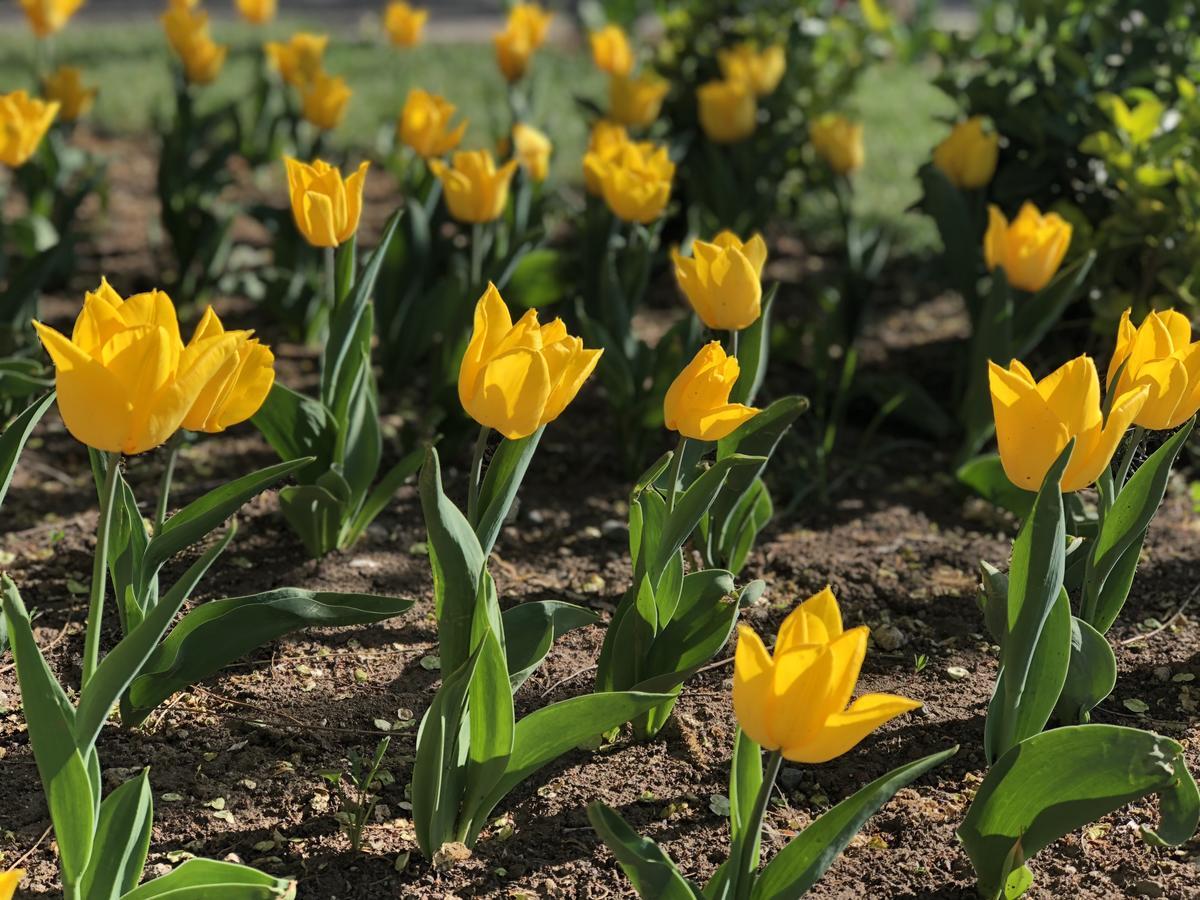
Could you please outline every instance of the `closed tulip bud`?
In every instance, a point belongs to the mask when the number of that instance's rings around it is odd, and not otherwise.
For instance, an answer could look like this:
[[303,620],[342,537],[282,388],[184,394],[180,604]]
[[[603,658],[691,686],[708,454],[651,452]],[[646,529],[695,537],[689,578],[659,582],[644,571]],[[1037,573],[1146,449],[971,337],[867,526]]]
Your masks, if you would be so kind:
[[291,206],[295,222],[299,230],[309,243],[317,247],[335,247],[349,240],[356,233],[361,215],[363,188],[369,163],[364,161],[355,172],[343,180],[340,170],[319,159],[309,165],[292,158],[285,158]]
[[1042,380],[1036,382],[1028,369],[1015,359],[1007,369],[989,361],[989,380],[1000,459],[1009,482],[1028,491],[1038,491],[1046,473],[1073,437],[1076,442],[1061,483],[1063,492],[1075,492],[1091,485],[1108,465],[1123,435],[1147,402],[1148,390],[1144,385],[1116,395],[1106,421],[1102,413],[1100,384],[1093,359],[1085,355],[1070,361]]
[[287,43],[268,42],[264,49],[271,63],[286,83],[296,88],[303,88],[322,71],[324,54],[329,40],[328,36],[301,32],[293,35]]
[[42,101],[31,97],[22,89],[5,95],[0,95],[0,162],[11,168],[16,168],[24,164],[34,153],[59,111],[59,103]]
[[401,142],[411,148],[423,158],[443,156],[459,145],[468,125],[465,119],[452,129],[450,124],[457,107],[440,96],[418,89],[414,89],[409,92],[398,122],[398,136]]
[[729,395],[738,379],[740,368],[737,357],[729,357],[719,342],[713,341],[703,347],[670,386],[664,400],[664,419],[667,428],[679,433],[682,437],[704,441],[717,441],[728,435],[759,412],[756,408],[729,402]]
[[856,123],[836,114],[827,113],[816,120],[810,127],[810,138],[816,151],[835,173],[843,175],[854,172],[862,166],[864,161],[863,130],[861,123]]
[[538,129],[519,123],[513,127],[513,144],[515,156],[521,167],[532,181],[539,183],[545,180],[549,172],[549,167],[552,150],[552,145],[548,137]]
[[502,74],[510,84],[518,81],[525,75],[533,54],[533,48],[526,36],[521,33],[507,30],[495,35],[494,40],[497,64]]
[[502,215],[507,203],[510,183],[518,162],[512,159],[497,169],[493,155],[487,150],[455,152],[451,167],[439,160],[430,160],[430,168],[441,181],[447,206],[452,216],[460,222],[477,224],[496,220]]
[[669,159],[666,148],[647,142],[627,142],[620,146],[612,157],[606,160],[590,153],[585,159],[585,166],[590,178],[599,183],[604,200],[612,213],[624,221],[648,224],[660,218],[669,200],[676,165]]
[[757,320],[761,312],[761,273],[767,257],[767,247],[761,235],[756,234],[743,244],[732,232],[722,231],[711,242],[693,241],[691,257],[683,257],[677,250],[672,252],[677,283],[701,321],[710,329],[736,331],[747,328]]
[[33,323],[55,366],[58,409],[69,432],[81,442],[97,450],[134,455],[163,444],[179,429],[199,398],[237,355],[241,338],[233,332],[182,345],[175,310],[169,296],[159,291],[137,294],[124,301],[104,280],[98,290],[87,294],[70,339],[37,321]]
[[180,55],[183,63],[185,76],[190,83],[203,85],[212,83],[218,76],[227,57],[228,50],[226,46],[216,44],[212,39],[206,36],[202,36],[185,45]]
[[1027,202],[1022,205],[1017,217],[1010,223],[996,205],[989,205],[989,223],[984,240],[985,259],[989,270],[1002,269],[1011,286],[1033,293],[1044,287],[1058,271],[1070,244],[1073,227],[1056,213],[1041,214],[1034,204]]
[[328,131],[336,128],[342,123],[352,92],[342,76],[332,76],[320,71],[302,90],[302,113],[305,120],[319,129]]
[[236,337],[235,352],[230,355],[221,369],[212,377],[196,399],[183,421],[183,427],[189,430],[216,433],[247,420],[257,412],[265,400],[274,381],[274,356],[268,347],[252,337],[252,331],[226,331],[213,309],[209,306],[187,347],[197,349],[208,342],[220,341],[227,335]]
[[933,151],[933,163],[953,185],[961,189],[977,189],[985,186],[991,181],[997,165],[999,144],[999,135],[994,131],[985,130],[984,118],[976,116],[956,124],[950,134]]
[[1150,430],[1171,430],[1182,424],[1200,409],[1200,342],[1192,342],[1192,327],[1186,316],[1173,310],[1149,313],[1138,328],[1132,325],[1128,309],[1120,320],[1115,349],[1108,368],[1108,386],[1121,372],[1115,391],[1121,395],[1143,386],[1149,391],[1146,403],[1133,420],[1134,424]]
[[920,707],[922,703],[896,694],[868,693],[850,703],[867,650],[868,626],[860,626],[844,631],[838,603],[829,587],[800,604],[780,625],[773,652],[768,652],[753,628],[740,625],[734,664],[733,702],[735,715],[743,733],[766,750],[779,751],[789,761],[813,764],[826,762],[849,752],[874,730],[893,718]]
[[38,38],[46,38],[58,32],[64,27],[83,4],[85,0],[18,0],[33,31]]
[[594,196],[603,196],[603,186],[598,173],[601,167],[615,158],[623,145],[629,141],[628,133],[623,125],[604,119],[598,121],[593,125],[590,135],[588,147],[583,160],[584,181],[587,192]]
[[514,326],[506,305],[494,285],[490,284],[475,308],[473,333],[461,365],[458,386],[460,400],[465,411],[480,424],[494,429],[510,440],[522,439],[557,418],[574,398],[597,364],[603,351],[584,349],[582,339],[569,335],[561,318],[543,326],[539,325],[536,310],[530,309]]
[[754,133],[757,123],[757,107],[755,95],[745,82],[725,80],[709,82],[700,86],[697,90],[700,124],[707,137],[715,143],[736,143],[747,139]]
[[387,6],[384,16],[384,27],[390,41],[395,47],[408,48],[413,47],[420,42],[423,30],[429,15],[427,10],[414,8],[402,0],[394,0]]
[[594,63],[599,70],[613,76],[626,77],[632,72],[635,63],[634,54],[629,41],[623,29],[616,25],[610,24],[588,35]]
[[641,128],[651,125],[659,116],[664,99],[669,89],[668,82],[656,74],[644,71],[641,75],[632,78],[619,76],[614,76],[610,79],[609,88],[610,116],[617,121],[631,128]]
[[90,111],[97,93],[97,89],[84,87],[81,69],[63,65],[43,80],[43,92],[46,98],[59,104],[61,118],[65,121],[76,121]]
[[6,872],[0,873],[0,900],[12,900],[16,889],[25,874],[24,870],[17,869],[13,869]]
[[754,44],[742,43],[734,47],[718,51],[718,61],[724,80],[744,82],[758,96],[767,96],[776,90],[786,70],[786,59],[783,45],[774,45],[758,50]]
[[241,16],[250,23],[260,25],[268,23],[275,18],[277,11],[277,0],[236,0],[237,9]]
[[553,14],[545,10],[538,3],[517,3],[512,6],[508,16],[506,30],[523,36],[532,51],[540,48],[545,41]]

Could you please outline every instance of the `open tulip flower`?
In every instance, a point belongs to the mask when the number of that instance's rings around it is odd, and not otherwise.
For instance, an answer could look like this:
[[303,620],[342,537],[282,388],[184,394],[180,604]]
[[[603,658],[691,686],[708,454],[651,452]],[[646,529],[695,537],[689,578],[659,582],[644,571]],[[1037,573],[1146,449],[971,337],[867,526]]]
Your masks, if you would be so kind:
[[20,167],[34,154],[60,109],[59,102],[46,102],[32,98],[22,89],[0,96],[0,163],[12,168]]
[[1048,470],[1073,437],[1076,442],[1062,480],[1062,492],[1074,492],[1090,486],[1105,471],[1124,434],[1147,402],[1150,389],[1142,385],[1116,395],[1106,420],[1102,413],[1100,384],[1094,361],[1085,354],[1067,363],[1038,382],[1023,364],[1014,359],[1007,369],[989,361],[989,379],[999,453],[1006,476],[1016,486],[1028,491],[1038,491]]
[[758,409],[742,404],[729,402],[729,396],[741,373],[737,358],[728,356],[719,342],[713,341],[704,346],[670,386],[664,399],[664,418],[666,427],[679,433],[681,437],[704,441],[717,441],[729,435],[738,427],[758,413]]
[[984,240],[985,261],[989,270],[1002,269],[1011,286],[1033,293],[1040,290],[1056,275],[1070,245],[1073,226],[1056,213],[1042,214],[1033,203],[1025,202],[1011,224],[996,205],[989,205],[989,223]]
[[564,411],[595,368],[603,351],[585,349],[580,338],[569,335],[561,318],[540,326],[536,310],[530,309],[514,326],[505,303],[494,285],[490,284],[474,310],[474,330],[460,369],[458,384],[459,397],[465,411],[482,426],[494,429],[510,440],[524,438],[555,419]]
[[497,65],[505,79],[511,84],[517,82],[525,75],[534,51],[526,34],[509,29],[496,34],[494,38]]
[[85,0],[18,0],[32,29],[38,38],[47,38],[57,33],[64,27],[83,4]]
[[277,11],[277,0],[236,0],[236,6],[239,13],[246,21],[252,24],[261,25],[268,23],[275,18]]
[[552,148],[550,140],[543,132],[529,125],[519,123],[514,126],[512,138],[515,157],[530,180],[536,183],[542,183],[548,175]]
[[343,179],[340,170],[319,159],[307,164],[292,158],[285,158],[290,199],[295,223],[308,242],[316,247],[333,248],[349,240],[357,230],[361,214],[363,187],[369,163],[364,161],[354,173]]
[[512,159],[498,168],[492,155],[488,150],[458,151],[452,156],[452,165],[448,166],[440,160],[430,160],[430,168],[442,183],[447,206],[452,216],[460,222],[478,224],[494,221],[502,215],[507,203],[510,183],[518,163]]
[[599,174],[603,166],[615,159],[624,144],[629,142],[629,137],[624,125],[605,119],[601,119],[595,122],[591,129],[588,146],[583,159],[583,168],[585,188],[590,195],[599,197],[603,196],[603,187]]
[[1191,325],[1187,317],[1174,310],[1149,313],[1138,328],[1131,325],[1130,310],[1125,310],[1119,324],[1116,345],[1107,373],[1109,389],[1117,378],[1116,395],[1121,396],[1144,386],[1148,391],[1146,402],[1133,420],[1135,425],[1150,430],[1169,430],[1177,428],[1200,410],[1200,342],[1193,342]]
[[626,77],[632,72],[636,60],[628,38],[621,26],[609,24],[590,34],[589,39],[594,64],[601,71],[613,76]]
[[718,61],[722,74],[726,80],[743,82],[758,96],[767,96],[776,90],[786,70],[786,61],[784,47],[780,45],[773,45],[759,50],[751,43],[742,43],[733,47],[718,51]]
[[384,28],[391,43],[396,47],[407,48],[415,46],[420,42],[423,30],[429,15],[427,10],[414,8],[402,0],[393,0],[386,8],[384,16]]
[[585,159],[585,169],[589,178],[599,185],[606,203],[615,216],[625,221],[649,224],[660,217],[669,201],[675,169],[665,147],[646,142],[627,142],[618,146],[608,159],[598,154],[589,154]]
[[644,128],[654,123],[658,118],[669,87],[668,81],[652,72],[644,72],[637,77],[614,76],[609,81],[609,114],[611,118],[630,128]]
[[73,122],[88,114],[93,104],[98,91],[94,88],[88,88],[83,84],[82,70],[76,67],[62,66],[42,80],[43,93],[48,100],[59,104],[62,121]]
[[995,131],[986,129],[983,117],[975,116],[956,124],[949,135],[933,151],[933,163],[955,187],[969,190],[982,188],[990,182],[996,170],[999,148],[999,136]]
[[322,71],[324,54],[329,40],[328,35],[301,32],[293,35],[287,43],[269,42],[264,46],[268,58],[286,83],[301,90]]
[[862,167],[864,160],[863,135],[863,126],[837,114],[828,113],[818,118],[810,127],[810,136],[814,149],[836,174],[847,175]]
[[507,31],[522,35],[533,50],[540,48],[544,43],[554,14],[544,9],[537,3],[518,2],[514,4],[510,10],[507,21]]
[[465,119],[452,128],[451,123],[457,108],[441,96],[419,89],[414,89],[409,92],[398,122],[398,136],[401,142],[414,150],[417,154],[426,159],[443,156],[456,148],[461,141],[468,124]]
[[221,369],[211,378],[184,418],[183,427],[192,431],[218,433],[251,418],[262,406],[275,379],[274,356],[268,347],[252,336],[252,331],[226,331],[211,305],[206,310],[188,346],[196,347],[215,341],[228,334],[236,338],[236,352],[228,357]]
[[750,327],[760,316],[762,294],[761,275],[767,256],[766,243],[758,233],[744,243],[731,231],[722,231],[710,242],[693,240],[691,257],[682,256],[676,249],[672,251],[676,280],[694,310],[704,324],[712,330],[738,331]]
[[746,82],[735,80],[718,80],[701,85],[697,90],[700,124],[706,136],[715,143],[729,144],[746,140],[754,133],[757,123],[757,106],[754,92]]
[[352,93],[344,78],[340,76],[331,76],[323,72],[318,72],[302,90],[302,113],[306,121],[323,131],[333,130],[341,124]]

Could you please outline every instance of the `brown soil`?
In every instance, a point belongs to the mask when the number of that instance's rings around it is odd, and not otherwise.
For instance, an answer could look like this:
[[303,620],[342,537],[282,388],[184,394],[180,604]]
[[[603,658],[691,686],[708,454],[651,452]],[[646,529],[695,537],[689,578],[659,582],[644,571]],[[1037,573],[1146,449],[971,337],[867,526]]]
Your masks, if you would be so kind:
[[[602,898],[633,896],[627,882],[587,824],[585,805],[602,798],[666,848],[687,875],[702,880],[723,858],[729,834],[710,797],[725,794],[732,728],[729,666],[715,666],[689,683],[672,722],[658,740],[574,751],[511,794],[469,860],[439,872],[417,854],[406,802],[416,724],[439,682],[421,661],[437,651],[420,508],[408,487],[354,550],[312,563],[283,525],[271,495],[246,507],[237,539],[194,597],[195,602],[289,585],[411,596],[418,602],[410,614],[378,626],[306,633],[268,647],[157,711],[140,731],[106,728],[98,747],[109,788],[149,764],[157,802],[149,874],[164,872],[184,854],[235,859],[299,879],[301,898],[489,897]],[[903,646],[891,653],[871,648],[860,688],[903,693],[924,701],[924,710],[883,728],[848,755],[825,765],[786,768],[767,834],[769,852],[827,808],[896,764],[959,743],[959,755],[905,790],[876,815],[812,892],[816,898],[973,898],[972,870],[953,833],[983,775],[982,724],[997,664],[974,603],[978,560],[1005,561],[1013,523],[955,488],[945,455],[924,444],[877,459],[827,503],[809,501],[771,525],[745,574],[766,579],[769,591],[746,619],[769,634],[795,602],[831,582],[850,622],[898,628]],[[590,386],[579,404],[548,430],[521,498],[517,522],[503,533],[491,565],[504,604],[559,597],[610,612],[628,583],[623,500],[629,486],[605,429],[599,390]],[[1097,720],[1151,728],[1185,742],[1193,770],[1200,770],[1196,723],[1200,689],[1172,676],[1200,673],[1200,604],[1193,602],[1198,524],[1182,478],[1178,476],[1151,533],[1133,596],[1113,633],[1121,671],[1115,694],[1098,709]],[[38,615],[35,631],[60,679],[77,684],[85,600],[77,592],[89,573],[96,501],[84,455],[52,412],[27,451],[4,509],[3,562]],[[1136,826],[1155,821],[1154,802],[1136,804],[1056,844],[1035,859],[1033,898],[1196,897],[1200,841],[1167,851],[1144,846]],[[58,894],[49,823],[23,724],[15,673],[0,659],[1,865],[36,845],[19,898]],[[145,190],[151,163],[134,143],[96,142],[115,154],[111,208],[85,258],[79,289],[106,271],[115,282],[153,283],[157,268],[143,241],[156,215]],[[362,853],[353,853],[338,827],[320,771],[342,768],[352,748],[374,749],[381,720],[393,724],[387,767],[393,775]],[[876,322],[867,355],[873,366],[922,367],[933,385],[946,365],[928,359],[960,327],[954,305],[941,300],[892,308]],[[589,690],[603,629],[596,625],[565,637],[518,695],[519,713]],[[251,427],[224,436],[205,439],[183,455],[177,500],[187,500],[232,475],[274,460]],[[129,461],[129,477],[141,499],[151,501],[163,456],[153,452]],[[282,378],[295,384],[313,370],[310,353],[280,345]],[[78,293],[65,293],[49,306],[51,315],[72,316]],[[449,459],[448,484],[462,485],[464,459]],[[777,494],[783,499],[794,486],[777,466]],[[1135,698],[1150,711],[1136,715],[1122,704]],[[387,212],[376,202],[372,223]],[[1157,621],[1171,626],[1146,636]]]

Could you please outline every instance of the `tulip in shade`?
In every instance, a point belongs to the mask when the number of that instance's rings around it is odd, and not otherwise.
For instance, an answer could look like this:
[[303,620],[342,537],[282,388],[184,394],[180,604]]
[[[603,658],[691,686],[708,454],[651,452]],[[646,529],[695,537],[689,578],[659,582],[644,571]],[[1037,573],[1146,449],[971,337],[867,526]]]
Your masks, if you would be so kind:
[[815,150],[826,162],[835,173],[845,175],[857,170],[863,165],[865,154],[863,144],[863,126],[839,115],[827,113],[816,120],[810,127],[810,138]]
[[236,4],[239,14],[250,23],[260,25],[265,24],[274,19],[277,11],[277,0],[237,0]]
[[32,98],[22,89],[5,95],[0,95],[0,163],[15,169],[24,164],[34,153],[59,111],[60,105],[56,102],[45,102]]
[[603,159],[597,154],[588,154],[585,160],[586,176],[600,185],[602,195],[613,214],[625,221],[649,224],[661,216],[670,198],[672,180],[674,176],[675,166],[668,157],[666,148],[646,142],[627,142],[618,148],[610,159]]
[[513,127],[513,143],[516,159],[531,180],[539,183],[545,180],[549,172],[549,166],[552,149],[552,145],[548,137],[541,130],[519,123]]
[[322,71],[323,58],[329,40],[328,36],[301,32],[293,35],[287,43],[269,42],[264,47],[269,59],[286,83],[297,88],[303,88]]
[[984,240],[985,259],[989,270],[1002,269],[1011,286],[1033,293],[1044,287],[1056,274],[1069,247],[1072,235],[1072,226],[1056,213],[1049,213],[1043,216],[1034,204],[1027,202],[1022,205],[1017,217],[1010,223],[996,205],[989,205],[989,224]]
[[33,31],[38,38],[46,38],[60,31],[83,4],[85,0],[18,0]]
[[615,120],[631,128],[642,128],[651,125],[659,116],[664,99],[670,87],[666,80],[651,72],[645,72],[634,78],[615,76],[610,79],[609,90],[610,116]]
[[494,429],[512,441],[526,437],[558,417],[574,398],[597,364],[602,351],[585,349],[580,338],[569,335],[561,318],[543,326],[538,323],[536,310],[530,309],[514,326],[506,306],[495,286],[490,283],[474,312],[474,330],[460,369],[458,386],[460,400],[465,411],[480,424]]
[[369,163],[364,161],[355,172],[343,180],[340,170],[319,159],[310,165],[291,158],[285,158],[291,206],[297,227],[311,245],[319,247],[335,247],[348,240],[357,230],[361,214],[363,187]]
[[526,74],[534,49],[525,33],[509,29],[494,35],[494,41],[497,64],[502,74],[510,84],[519,80]]
[[956,124],[950,134],[933,151],[933,163],[953,185],[961,189],[981,189],[990,182],[997,166],[999,143],[999,135],[994,131],[985,130],[984,118],[976,116]]
[[12,900],[16,889],[25,874],[24,870],[14,869],[6,872],[0,873],[0,900]]
[[742,43],[733,47],[718,51],[718,60],[722,74],[726,80],[743,82],[758,96],[767,96],[775,91],[786,70],[786,60],[783,46],[775,45],[759,50],[751,43]]
[[1061,482],[1063,492],[1074,492],[1090,486],[1107,467],[1124,434],[1147,402],[1149,391],[1144,385],[1116,395],[1106,421],[1101,410],[1102,395],[1094,361],[1085,354],[1069,362],[1038,382],[1023,364],[1014,359],[1007,369],[989,361],[989,380],[1000,457],[1006,476],[1016,486],[1029,491],[1038,491],[1050,467],[1073,437],[1076,442]]
[[1133,420],[1134,424],[1150,430],[1171,430],[1182,424],[1200,409],[1200,342],[1192,342],[1192,328],[1186,316],[1173,310],[1151,312],[1136,329],[1131,323],[1130,310],[1125,310],[1120,321],[1115,349],[1108,368],[1108,386],[1120,374],[1116,389],[1119,396],[1143,386],[1149,391],[1146,403]]
[[670,386],[664,400],[664,418],[666,427],[679,433],[682,437],[705,441],[717,441],[728,435],[760,411],[742,404],[729,402],[729,395],[738,379],[740,368],[737,358],[727,356],[720,343],[713,341],[703,347]]
[[395,0],[387,6],[384,16],[384,27],[390,41],[395,46],[405,48],[413,47],[419,43],[429,14],[426,9],[415,9],[402,0]]
[[330,76],[323,72],[318,72],[314,77],[302,90],[302,114],[309,123],[322,130],[333,130],[341,124],[352,93],[345,80],[340,76]]
[[62,66],[43,80],[43,92],[47,99],[59,104],[61,118],[65,121],[75,121],[88,113],[92,106],[97,93],[97,89],[84,87],[81,70],[76,67]]
[[497,169],[492,154],[486,150],[456,152],[453,156],[451,167],[438,160],[429,161],[431,170],[441,180],[447,205],[452,216],[461,222],[478,224],[493,221],[502,215],[507,203],[510,183],[518,162],[512,159]]
[[464,120],[452,129],[450,124],[457,108],[441,96],[419,89],[414,89],[409,92],[398,122],[398,136],[402,143],[410,147],[419,155],[425,158],[442,156],[458,146],[466,130],[468,122]]
[[698,111],[700,124],[706,136],[715,143],[729,144],[746,140],[754,133],[757,123],[757,108],[755,95],[748,85],[742,81],[727,80],[709,82],[697,88]]
[[599,70],[613,76],[627,77],[632,71],[635,61],[634,54],[629,41],[623,29],[616,25],[609,24],[589,35],[590,44],[594,63]]
[[37,321],[33,323],[55,365],[58,408],[66,427],[77,440],[97,450],[134,455],[165,443],[179,428],[215,378],[220,378],[245,338],[238,333],[198,334],[185,348],[181,339],[174,307],[169,297],[160,291],[138,294],[124,301],[104,280],[98,290],[87,294],[70,339]]
[[692,257],[684,257],[676,250],[672,251],[676,280],[695,312],[709,329],[736,331],[747,328],[757,320],[761,312],[761,273],[767,257],[767,248],[761,235],[756,234],[744,243],[729,231],[722,231],[710,243],[697,240],[692,243]]
[[590,135],[588,147],[583,159],[584,181],[587,192],[594,196],[603,196],[603,186],[598,174],[604,165],[612,161],[619,154],[621,146],[629,141],[628,133],[622,125],[602,118],[593,125]]
[[753,629],[740,625],[735,658],[733,697],[735,715],[744,733],[766,750],[779,751],[786,760],[803,763],[824,763],[848,752],[883,723],[921,706],[921,702],[891,694],[864,694],[850,704],[867,648],[868,628],[864,625],[844,631],[840,611],[832,591],[827,587],[798,606],[780,625],[773,653],[769,653]]
[[208,382],[183,421],[183,427],[189,430],[216,433],[247,420],[257,412],[265,400],[274,381],[274,356],[268,347],[252,337],[252,331],[226,331],[213,309],[208,307],[188,346],[215,340],[227,334],[237,337],[236,352],[228,358],[221,370]]

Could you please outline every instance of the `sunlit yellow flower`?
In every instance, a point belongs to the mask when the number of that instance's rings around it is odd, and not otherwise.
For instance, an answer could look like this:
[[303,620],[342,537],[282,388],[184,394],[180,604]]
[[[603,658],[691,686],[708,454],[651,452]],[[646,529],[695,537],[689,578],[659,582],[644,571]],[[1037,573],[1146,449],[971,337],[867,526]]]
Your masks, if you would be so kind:
[[296,88],[303,88],[322,71],[324,53],[327,47],[329,39],[327,35],[300,32],[293,35],[286,43],[268,42],[264,48],[271,63],[278,71],[285,82]]
[[982,117],[976,116],[956,124],[949,135],[933,151],[933,163],[947,178],[950,182],[961,189],[975,189],[983,187],[992,179],[997,165],[999,144],[999,135],[994,131],[985,129],[985,122]]
[[1072,438],[1077,439],[1062,481],[1063,492],[1078,491],[1092,484],[1108,465],[1124,433],[1145,405],[1149,389],[1143,386],[1116,395],[1106,422],[1102,413],[1100,383],[1093,360],[1085,355],[1070,361],[1038,382],[1021,362],[1013,360],[1007,369],[989,361],[989,379],[999,453],[1006,476],[1014,485],[1029,491],[1038,491],[1048,470]]
[[744,82],[758,96],[765,96],[775,92],[786,70],[786,59],[783,45],[773,45],[760,50],[753,43],[742,43],[733,47],[718,51],[718,60],[724,80]]
[[305,120],[322,130],[333,130],[341,124],[352,93],[344,78],[340,76],[331,76],[323,72],[318,72],[315,76],[302,90],[302,113]]
[[516,159],[532,181],[540,183],[545,180],[549,172],[549,167],[552,150],[552,145],[548,137],[540,130],[518,122],[513,129],[513,143]]
[[6,872],[0,873],[0,900],[12,900],[16,889],[25,874],[24,870],[14,869]]
[[409,48],[419,44],[429,14],[427,10],[414,8],[402,0],[394,0],[387,6],[384,17],[384,27],[392,44],[398,47]]
[[1200,409],[1200,342],[1192,342],[1191,324],[1186,316],[1173,310],[1150,312],[1136,329],[1131,323],[1130,310],[1125,310],[1120,321],[1115,349],[1109,365],[1107,378],[1109,387],[1120,370],[1117,394],[1123,394],[1143,386],[1149,390],[1147,401],[1133,420],[1134,424],[1152,430],[1171,430],[1182,424]]
[[597,173],[602,165],[612,160],[619,152],[621,146],[629,141],[628,133],[623,125],[607,120],[602,119],[595,122],[590,133],[589,144],[583,160],[584,181],[587,192],[594,196],[603,196],[603,187]]
[[55,102],[46,102],[30,97],[23,89],[4,95],[0,95],[0,163],[12,168],[20,167],[33,155],[59,111],[59,104]]
[[277,0],[236,0],[237,8],[242,17],[252,24],[265,24],[273,20],[277,11]]
[[551,12],[544,10],[538,3],[530,3],[518,2],[511,7],[507,21],[506,30],[522,35],[526,40],[532,50],[540,48],[544,42],[553,16]]
[[1036,292],[1046,285],[1057,272],[1068,250],[1072,235],[1072,225],[1056,213],[1041,214],[1034,204],[1027,202],[1022,205],[1017,217],[1010,223],[996,205],[989,205],[989,224],[984,240],[985,259],[989,270],[1002,268],[1010,285],[1026,291]]
[[226,46],[216,44],[210,37],[202,36],[184,46],[181,56],[187,80],[194,84],[211,84],[219,74],[227,57],[228,50]]
[[398,136],[402,143],[410,147],[419,155],[425,158],[442,156],[458,146],[466,130],[468,124],[465,119],[452,129],[450,124],[457,107],[440,96],[420,89],[414,89],[409,92],[398,122]]
[[37,37],[44,38],[59,32],[83,4],[85,0],[18,0],[32,29]]
[[657,119],[660,113],[663,101],[669,89],[669,82],[652,72],[644,72],[638,76],[631,78],[616,76],[610,78],[609,87],[610,117],[629,127],[637,128],[649,126]]
[[590,34],[589,38],[594,64],[601,71],[613,76],[626,77],[631,73],[635,62],[634,54],[627,36],[622,28],[614,24],[609,24]]
[[168,295],[159,291],[137,294],[124,301],[104,280],[99,288],[87,294],[70,339],[37,321],[33,323],[56,368],[57,403],[65,426],[77,440],[97,450],[135,455],[162,444],[174,434],[202,394],[236,356],[241,338],[236,332],[203,337],[184,346],[180,336],[175,309]]
[[513,83],[521,79],[525,74],[534,50],[526,34],[509,29],[497,34],[493,37],[498,67],[507,81]]
[[482,223],[495,220],[502,215],[507,203],[510,182],[518,162],[512,159],[497,169],[493,155],[487,150],[457,151],[453,156],[451,167],[436,159],[429,162],[431,170],[441,181],[448,209],[457,221],[469,223]]
[[588,154],[585,158],[585,167],[589,177],[600,185],[602,195],[610,210],[619,218],[625,221],[648,224],[660,217],[669,201],[675,166],[670,160],[665,147],[648,142],[626,142],[620,146],[612,156],[606,159],[597,154]]
[[188,430],[215,433],[247,420],[257,412],[265,400],[274,381],[274,357],[270,349],[253,337],[251,331],[227,331],[210,305],[195,330],[188,347],[192,348],[227,335],[236,337],[236,352],[230,355],[221,369],[212,377],[196,399],[181,425]]
[[700,124],[707,137],[715,143],[735,143],[747,139],[754,133],[757,122],[757,107],[755,95],[745,82],[729,80],[707,82],[697,89]]
[[714,330],[743,330],[758,320],[761,310],[761,273],[767,257],[767,247],[761,235],[756,234],[744,243],[731,231],[721,231],[711,243],[698,240],[692,242],[692,257],[684,257],[676,250],[672,251],[676,280],[695,312],[707,327]]
[[800,604],[781,624],[772,654],[768,652],[753,628],[740,625],[735,658],[733,694],[734,711],[742,731],[764,749],[780,751],[789,761],[814,764],[829,761],[850,751],[868,735],[889,720],[921,706],[918,701],[892,694],[865,694],[850,703],[866,653],[869,628],[863,625],[845,631],[836,599],[829,587]]
[[209,33],[208,13],[195,7],[194,0],[171,0],[170,7],[160,18],[170,46],[182,62],[186,79],[193,84],[209,84],[216,78],[223,66],[227,56],[228,48],[214,42]]
[[602,351],[585,349],[580,338],[569,335],[562,320],[558,319],[544,326],[539,325],[536,310],[530,309],[514,326],[506,305],[494,285],[490,284],[474,310],[474,330],[460,369],[458,388],[463,409],[478,423],[494,429],[510,440],[522,439],[557,418],[574,398],[597,364]]
[[334,247],[350,239],[357,230],[361,214],[363,188],[369,163],[363,162],[356,171],[343,180],[340,170],[319,159],[309,165],[292,158],[285,158],[291,205],[296,225],[310,244],[319,247]]
[[75,121],[88,113],[92,106],[97,93],[97,89],[85,87],[82,78],[82,72],[78,67],[62,66],[43,79],[43,94],[49,100],[59,104],[61,118],[65,121]]
[[719,342],[713,341],[703,347],[670,386],[664,400],[664,418],[666,427],[687,438],[705,441],[721,440],[760,411],[740,403],[729,403],[729,395],[738,379],[740,368],[737,357],[729,357]]
[[827,113],[818,118],[810,127],[810,138],[815,150],[826,162],[835,173],[846,175],[862,167],[864,161],[863,126],[837,114]]

